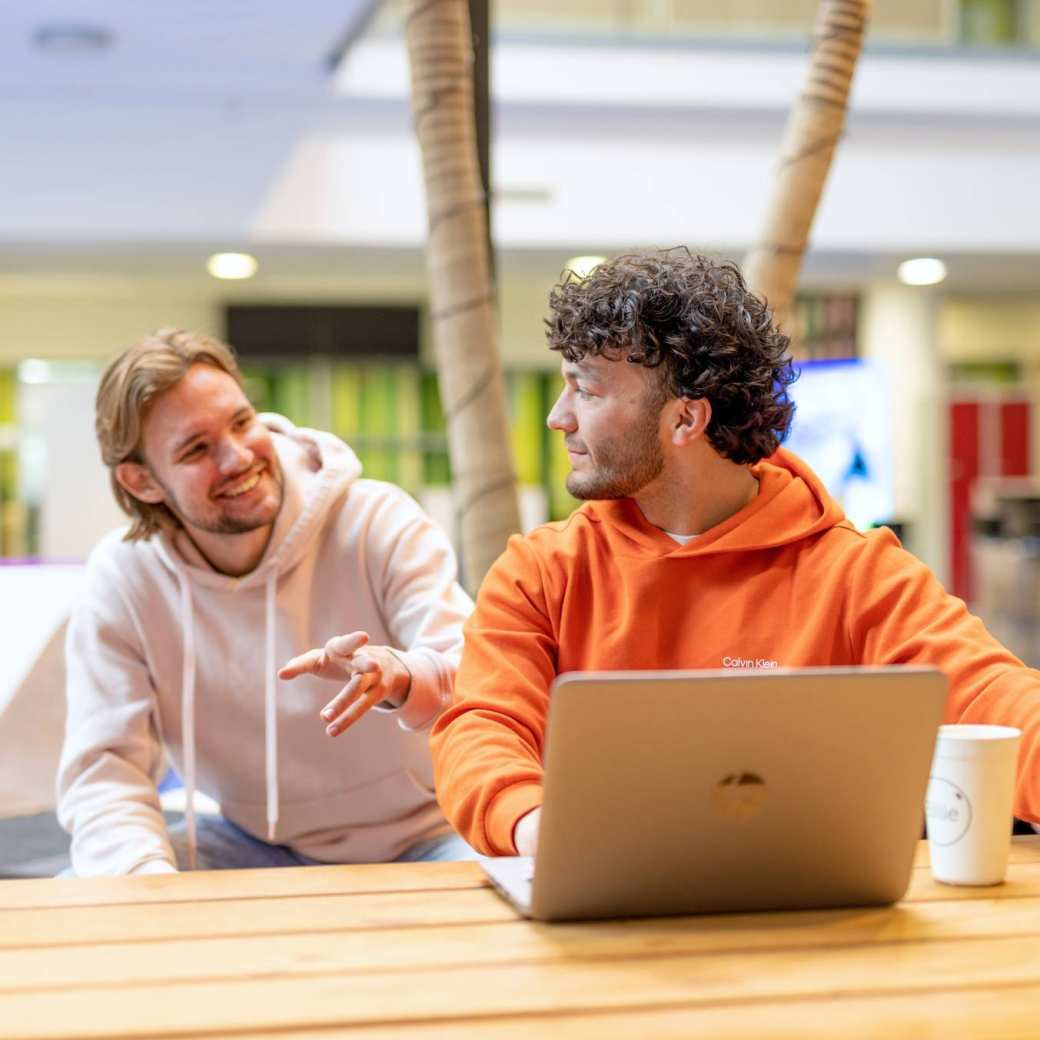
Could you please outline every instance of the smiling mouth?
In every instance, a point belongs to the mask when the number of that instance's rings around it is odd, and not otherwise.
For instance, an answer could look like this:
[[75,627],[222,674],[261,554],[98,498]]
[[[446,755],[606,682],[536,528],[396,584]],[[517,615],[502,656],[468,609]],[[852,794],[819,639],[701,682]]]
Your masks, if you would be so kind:
[[232,485],[219,494],[218,497],[225,498],[236,498],[246,494],[253,490],[258,484],[263,473],[263,466],[244,479]]

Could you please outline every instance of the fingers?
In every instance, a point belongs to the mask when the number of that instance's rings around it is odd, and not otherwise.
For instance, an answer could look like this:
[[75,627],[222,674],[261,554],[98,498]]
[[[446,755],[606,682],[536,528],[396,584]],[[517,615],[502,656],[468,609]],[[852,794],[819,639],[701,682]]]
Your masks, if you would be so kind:
[[319,674],[324,661],[325,649],[313,649],[289,660],[278,672],[278,679],[289,680],[304,674]]
[[365,676],[358,672],[350,680],[340,691],[320,712],[321,717],[327,724],[327,730],[331,730],[335,719],[343,713],[358,694]]
[[381,675],[377,667],[375,670],[357,672],[353,677],[334,699],[322,710],[321,717],[326,723],[326,733],[330,736],[336,736],[343,732],[357,721],[375,704],[383,698]]
[[353,671],[357,670],[352,659],[353,653],[368,643],[369,637],[366,632],[358,631],[331,638],[323,648],[313,649],[291,659],[278,672],[278,679],[290,680],[304,674],[312,674],[324,678],[346,680]]
[[324,649],[332,658],[343,658],[351,656],[369,641],[369,635],[363,631],[357,631],[348,634],[334,637],[328,640]]
[[345,686],[319,713],[329,736],[337,736],[351,726],[375,704],[386,698],[386,692],[382,667],[377,657],[369,653],[357,653],[370,639],[366,632],[358,631],[331,638],[324,647],[310,650],[289,660],[278,672],[278,678],[289,680],[305,674],[334,679],[349,678]]

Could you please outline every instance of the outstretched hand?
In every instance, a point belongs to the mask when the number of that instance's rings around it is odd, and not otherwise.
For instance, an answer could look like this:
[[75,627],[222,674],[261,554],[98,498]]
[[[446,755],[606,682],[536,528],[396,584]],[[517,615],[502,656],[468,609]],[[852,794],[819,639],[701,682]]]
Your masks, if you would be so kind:
[[359,631],[331,638],[322,648],[313,649],[288,661],[277,674],[280,679],[289,680],[307,674],[345,684],[338,694],[320,711],[328,736],[337,736],[356,722],[374,705],[384,701],[396,707],[402,704],[410,689],[411,676],[404,664],[388,647],[368,646],[369,634]]

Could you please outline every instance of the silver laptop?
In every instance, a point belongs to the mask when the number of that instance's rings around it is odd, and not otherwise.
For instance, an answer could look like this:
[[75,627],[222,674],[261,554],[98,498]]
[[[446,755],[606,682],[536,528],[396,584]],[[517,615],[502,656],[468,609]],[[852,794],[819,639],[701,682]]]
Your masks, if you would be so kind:
[[923,821],[923,805],[934,744],[946,701],[947,680],[939,670],[893,667],[808,670],[570,673],[559,676],[553,684],[544,764],[545,782],[536,861],[523,857],[492,859],[483,864],[493,884],[527,916],[547,920],[836,907],[892,903],[905,893]]

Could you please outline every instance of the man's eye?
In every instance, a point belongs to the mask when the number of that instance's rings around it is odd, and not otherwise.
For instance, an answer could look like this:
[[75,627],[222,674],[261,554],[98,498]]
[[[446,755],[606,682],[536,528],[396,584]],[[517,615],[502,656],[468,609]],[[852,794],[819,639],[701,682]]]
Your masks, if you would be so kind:
[[578,386],[574,389],[577,395],[585,399],[590,398],[594,395],[591,392],[582,387]]
[[235,428],[240,430],[246,428],[252,424],[254,416],[252,415],[245,415],[238,418],[235,423]]
[[187,450],[182,457],[182,461],[198,458],[204,453],[205,447],[203,444],[196,444]]

